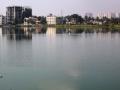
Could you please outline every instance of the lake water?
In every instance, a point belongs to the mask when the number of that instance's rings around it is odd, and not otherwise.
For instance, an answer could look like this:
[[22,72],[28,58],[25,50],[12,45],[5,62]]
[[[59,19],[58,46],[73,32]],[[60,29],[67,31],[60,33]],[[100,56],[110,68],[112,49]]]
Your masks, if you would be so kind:
[[0,90],[120,90],[120,30],[96,29],[75,29],[77,30],[69,29],[58,29],[51,27],[48,28],[44,28],[40,29],[40,28],[35,29],[27,28],[22,29],[16,28],[17,29],[11,28],[6,28],[4,29],[0,28]]

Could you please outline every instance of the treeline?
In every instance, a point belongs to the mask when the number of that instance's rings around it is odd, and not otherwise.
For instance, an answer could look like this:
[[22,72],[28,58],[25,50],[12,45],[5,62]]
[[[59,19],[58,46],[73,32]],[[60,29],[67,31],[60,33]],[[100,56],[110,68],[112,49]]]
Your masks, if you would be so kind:
[[91,24],[89,25],[98,24],[103,25],[116,24],[120,24],[120,17],[109,18],[105,17],[100,18],[98,17],[91,17],[85,16],[83,17],[77,14],[74,14],[70,15],[64,17],[60,17],[63,18],[64,25],[65,23],[68,24]]
[[[66,16],[62,17],[64,16],[60,17],[56,17],[56,20],[57,24],[87,24],[92,25],[96,24],[103,25],[118,24],[120,24],[120,16],[119,18],[117,17],[113,18],[101,17],[103,18],[95,17],[90,17],[86,16],[82,17],[82,16],[77,14],[74,14]],[[47,23],[46,18],[47,17],[42,16],[36,17],[35,15],[34,17],[38,18],[38,20],[39,20],[41,24],[46,24]]]

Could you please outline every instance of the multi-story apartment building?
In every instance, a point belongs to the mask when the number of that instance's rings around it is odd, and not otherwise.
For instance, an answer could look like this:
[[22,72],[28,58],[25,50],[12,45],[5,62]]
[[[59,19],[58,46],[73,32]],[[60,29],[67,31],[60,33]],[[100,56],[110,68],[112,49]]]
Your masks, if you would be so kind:
[[24,18],[27,18],[32,17],[32,9],[29,7],[23,7],[22,17],[24,21]]
[[0,15],[0,26],[5,24],[6,22],[6,17],[2,15]]
[[31,8],[27,8],[20,6],[9,6],[8,8],[7,6],[6,16],[7,24],[19,24],[23,23],[25,17],[31,17],[32,15],[32,9]]
[[54,16],[51,14],[47,16],[46,19],[48,25],[55,25],[56,23],[56,16]]

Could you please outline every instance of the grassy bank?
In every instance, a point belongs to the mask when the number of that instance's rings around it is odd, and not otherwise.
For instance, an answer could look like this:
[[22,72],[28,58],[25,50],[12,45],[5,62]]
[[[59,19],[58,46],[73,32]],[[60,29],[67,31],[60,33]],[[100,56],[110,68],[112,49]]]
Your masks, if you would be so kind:
[[[51,26],[46,25],[45,23],[44,25],[38,25],[40,28],[42,26],[47,28],[47,27],[56,27],[56,28],[71,28],[71,29],[74,28],[74,29],[77,29],[77,28],[83,28],[84,29],[84,28],[95,29],[96,28],[97,29],[97,28],[107,28],[107,29],[120,29],[120,24],[119,25],[109,24],[109,25],[88,25],[88,24],[79,24],[79,25],[66,25],[66,24],[63,24],[63,25],[51,25]],[[24,25],[20,25],[20,24],[19,25],[6,25],[5,27],[37,27],[36,25],[24,26]],[[3,26],[4,27],[4,26]]]
[[120,25],[111,25],[113,24],[109,25],[89,25],[82,24],[78,25],[54,25],[54,27],[59,28],[77,28],[75,29],[80,28],[92,28],[90,29],[95,28],[93,29],[98,28],[102,28],[115,29],[120,29]]

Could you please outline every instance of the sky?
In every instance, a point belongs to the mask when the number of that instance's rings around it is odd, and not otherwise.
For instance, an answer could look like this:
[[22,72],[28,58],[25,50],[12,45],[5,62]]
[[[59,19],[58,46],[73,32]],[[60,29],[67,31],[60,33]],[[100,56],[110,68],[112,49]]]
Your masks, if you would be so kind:
[[33,15],[42,16],[46,16],[50,13],[51,13],[58,16],[63,15],[63,16],[68,15],[75,13],[80,15],[84,15],[86,12],[90,12],[94,14],[95,15],[100,12],[120,12],[120,0],[0,0],[0,14],[6,15],[5,14],[7,5],[8,6],[18,5],[23,6],[27,6],[31,7],[33,11]]

